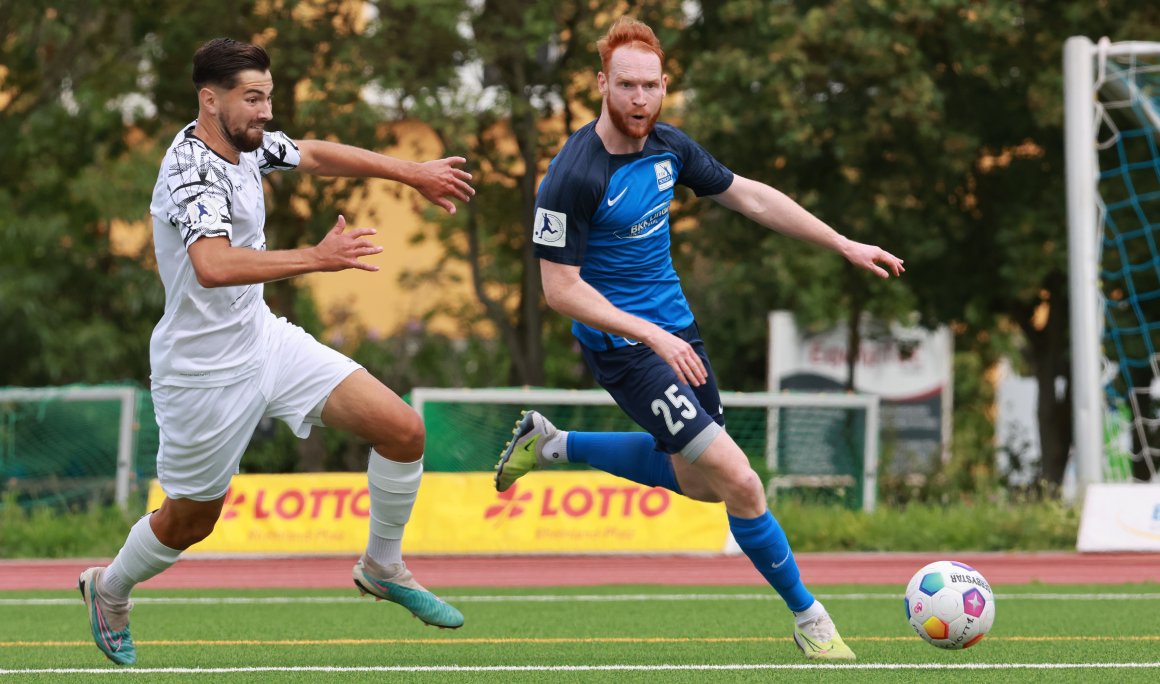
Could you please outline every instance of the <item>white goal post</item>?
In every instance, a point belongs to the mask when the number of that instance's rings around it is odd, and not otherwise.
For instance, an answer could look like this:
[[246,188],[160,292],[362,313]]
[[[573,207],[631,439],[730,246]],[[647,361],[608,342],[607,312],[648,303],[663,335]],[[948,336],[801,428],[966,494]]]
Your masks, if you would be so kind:
[[[873,513],[876,505],[880,417],[880,397],[868,395],[833,393],[723,392],[719,393],[725,408],[768,408],[771,419],[767,427],[766,460],[771,469],[777,470],[776,414],[779,408],[853,409],[863,411],[865,415],[862,443],[862,510]],[[488,388],[480,389],[419,387],[410,392],[411,406],[426,420],[425,409],[430,402],[446,402],[488,404],[515,404],[529,409],[545,405],[616,406],[612,397],[603,390],[568,390],[525,388]],[[777,486],[818,485],[834,484],[840,476],[811,476],[775,475],[771,483],[771,490]]]
[[1079,490],[1105,479],[1105,417],[1109,411],[1105,390],[1120,371],[1109,362],[1102,346],[1108,314],[1101,273],[1106,224],[1109,220],[1109,207],[1100,195],[1101,151],[1109,151],[1124,141],[1116,120],[1132,119],[1141,131],[1160,132],[1160,118],[1153,100],[1157,93],[1142,93],[1136,77],[1155,79],[1160,58],[1160,42],[1128,42],[1112,43],[1105,39],[1096,44],[1084,36],[1069,37],[1064,46],[1064,109],[1072,363],[1072,388],[1074,444]]
[[0,402],[89,401],[115,401],[120,403],[117,446],[114,499],[117,505],[123,510],[128,510],[131,475],[134,466],[133,461],[137,404],[137,390],[132,387],[58,387],[54,388],[12,388],[0,389]]

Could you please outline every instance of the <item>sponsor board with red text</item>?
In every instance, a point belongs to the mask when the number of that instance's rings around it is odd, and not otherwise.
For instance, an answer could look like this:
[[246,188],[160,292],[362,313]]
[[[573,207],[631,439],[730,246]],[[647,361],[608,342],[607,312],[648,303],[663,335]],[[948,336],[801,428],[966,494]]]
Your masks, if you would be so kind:
[[[728,529],[723,505],[695,502],[660,488],[651,488],[596,471],[532,472],[505,493],[496,493],[491,473],[426,473],[403,541],[404,552],[419,554],[574,553],[719,553],[727,549]],[[368,530],[369,500],[364,473],[314,473],[278,475],[238,475],[233,479],[221,517],[211,536],[188,551],[192,554],[358,554],[364,549]],[[155,480],[150,487],[149,508],[156,509],[164,496]]]

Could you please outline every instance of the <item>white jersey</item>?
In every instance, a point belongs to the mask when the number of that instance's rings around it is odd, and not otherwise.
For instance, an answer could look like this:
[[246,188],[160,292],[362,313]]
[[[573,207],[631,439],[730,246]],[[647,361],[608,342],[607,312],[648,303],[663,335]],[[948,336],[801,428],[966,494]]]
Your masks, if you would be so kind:
[[255,373],[262,356],[261,343],[265,326],[272,315],[264,300],[262,284],[207,288],[200,286],[186,248],[201,237],[227,237],[234,247],[265,250],[265,201],[261,176],[275,170],[292,170],[301,162],[298,147],[282,132],[264,132],[262,146],[253,152],[242,153],[238,164],[228,162],[193,135],[195,121],[179,133],[168,149],[161,166],[151,201],[156,259],[165,291],[165,313],[153,332],[150,346],[151,376],[154,383],[183,387],[214,387],[232,384]]

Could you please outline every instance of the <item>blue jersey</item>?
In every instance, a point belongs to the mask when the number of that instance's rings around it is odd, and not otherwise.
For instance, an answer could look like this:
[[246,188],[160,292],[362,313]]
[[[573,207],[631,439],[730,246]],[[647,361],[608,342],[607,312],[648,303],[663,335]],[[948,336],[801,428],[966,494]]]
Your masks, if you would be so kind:
[[[729,188],[734,174],[675,126],[658,123],[639,154],[609,154],[595,130],[595,121],[574,133],[551,163],[539,189],[533,231],[536,257],[558,263],[579,266],[581,277],[619,309],[649,321],[674,334],[691,326],[694,320],[671,259],[669,210],[676,183],[690,187],[698,196],[718,194]],[[636,344],[634,340],[611,335],[574,320],[573,333],[587,348],[599,351]]]

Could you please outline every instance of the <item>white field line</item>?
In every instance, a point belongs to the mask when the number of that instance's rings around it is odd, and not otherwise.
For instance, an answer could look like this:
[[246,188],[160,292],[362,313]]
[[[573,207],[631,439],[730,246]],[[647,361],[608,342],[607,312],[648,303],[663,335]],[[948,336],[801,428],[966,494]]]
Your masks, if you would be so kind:
[[[754,594],[708,594],[704,593],[692,594],[524,595],[444,595],[446,601],[456,603],[511,603],[558,602],[563,603],[606,602],[611,603],[653,601],[781,601],[780,597],[771,592]],[[265,597],[141,597],[132,599],[135,605],[225,605],[296,604],[341,604],[366,602],[366,597],[314,596]],[[1040,601],[1093,601],[1160,600],[1160,593],[1101,593],[1079,594],[1053,593],[1014,593],[996,595],[997,599],[1005,601],[1019,600]],[[79,598],[0,598],[0,606],[74,606],[81,602]],[[820,600],[901,600],[902,595],[891,593],[814,594]]]
[[1160,669],[1160,662],[1121,662],[1113,663],[914,663],[901,664],[881,663],[817,664],[746,664],[690,665],[659,664],[643,665],[479,666],[389,666],[345,667],[316,666],[201,668],[56,668],[0,669],[0,675],[56,674],[100,674],[123,675],[254,673],[261,672],[282,673],[440,673],[527,672],[686,671],[835,670],[1073,670]]

